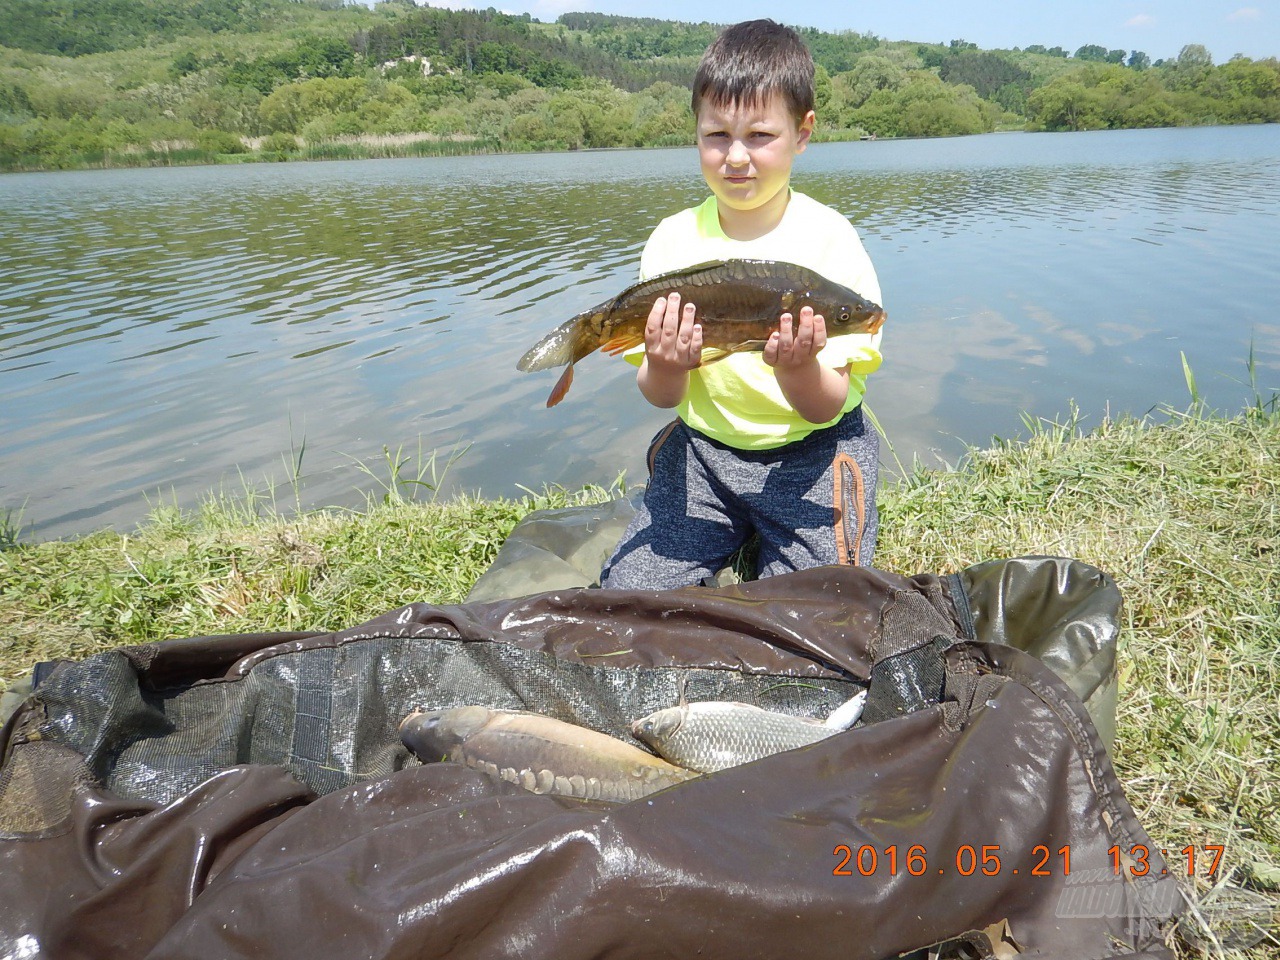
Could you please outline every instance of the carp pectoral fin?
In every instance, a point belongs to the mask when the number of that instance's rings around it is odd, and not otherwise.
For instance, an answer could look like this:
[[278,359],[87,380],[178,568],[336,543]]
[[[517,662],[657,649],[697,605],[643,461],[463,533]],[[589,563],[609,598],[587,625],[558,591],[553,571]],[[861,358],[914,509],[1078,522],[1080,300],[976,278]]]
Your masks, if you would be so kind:
[[706,366],[724,359],[734,353],[746,351],[762,351],[768,341],[762,340],[750,340],[737,343],[724,348],[705,348],[702,353],[701,360],[701,365]]
[[547,399],[546,404],[547,408],[553,407],[559,403],[567,393],[573,381],[573,365],[571,362],[565,369]]
[[600,345],[599,350],[615,356],[640,344],[643,342],[643,337],[636,335],[624,335],[611,338]]

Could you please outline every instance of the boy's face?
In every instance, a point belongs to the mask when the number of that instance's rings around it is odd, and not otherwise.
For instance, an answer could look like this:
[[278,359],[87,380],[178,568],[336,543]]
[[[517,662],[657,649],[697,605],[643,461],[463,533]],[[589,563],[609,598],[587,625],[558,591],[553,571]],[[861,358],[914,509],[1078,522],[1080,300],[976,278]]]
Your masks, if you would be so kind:
[[814,116],[812,110],[797,124],[781,95],[776,93],[759,104],[723,105],[705,99],[700,105],[697,119],[697,140],[703,176],[722,207],[740,215],[758,213],[762,218],[786,204],[790,172],[795,157],[805,149],[813,128]]

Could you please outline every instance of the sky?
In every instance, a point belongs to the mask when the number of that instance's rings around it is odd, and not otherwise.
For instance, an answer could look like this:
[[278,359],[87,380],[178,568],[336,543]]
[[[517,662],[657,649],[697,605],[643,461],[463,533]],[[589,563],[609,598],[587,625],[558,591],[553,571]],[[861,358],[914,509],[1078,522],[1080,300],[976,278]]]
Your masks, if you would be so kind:
[[884,39],[947,43],[953,39],[965,39],[985,49],[1023,47],[1035,44],[1060,46],[1070,53],[1087,44],[1147,53],[1152,60],[1174,58],[1185,44],[1203,44],[1218,64],[1240,53],[1252,59],[1280,57],[1280,0],[958,0],[771,0],[470,0],[418,0],[419,4],[451,8],[490,7],[552,23],[564,11],[589,11],[673,20],[731,23],[765,16],[791,25],[815,27],[827,31],[869,32]]

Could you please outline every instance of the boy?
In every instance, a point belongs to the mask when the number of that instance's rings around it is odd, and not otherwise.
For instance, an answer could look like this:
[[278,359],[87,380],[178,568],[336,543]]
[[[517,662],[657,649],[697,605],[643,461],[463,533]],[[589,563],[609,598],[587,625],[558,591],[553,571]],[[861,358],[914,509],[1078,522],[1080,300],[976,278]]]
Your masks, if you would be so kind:
[[[601,574],[602,587],[671,589],[711,578],[754,532],[760,533],[759,576],[833,563],[869,564],[878,527],[874,500],[879,438],[860,410],[866,376],[880,366],[879,333],[827,337],[824,319],[805,306],[797,317],[784,313],[763,352],[740,352],[702,368],[697,306],[673,293],[653,304],[643,345],[627,356],[639,365],[636,384],[652,405],[676,409],[680,418],[660,431],[648,450],[651,477],[641,507]],[[813,61],[797,34],[768,19],[727,27],[704,53],[694,81],[692,101],[702,173],[713,194],[702,204],[662,221],[649,238],[641,257],[642,279],[708,261],[740,258],[785,261],[806,266],[878,303],[882,301],[875,272],[854,228],[841,214],[789,188],[791,165],[807,144],[813,129]]]

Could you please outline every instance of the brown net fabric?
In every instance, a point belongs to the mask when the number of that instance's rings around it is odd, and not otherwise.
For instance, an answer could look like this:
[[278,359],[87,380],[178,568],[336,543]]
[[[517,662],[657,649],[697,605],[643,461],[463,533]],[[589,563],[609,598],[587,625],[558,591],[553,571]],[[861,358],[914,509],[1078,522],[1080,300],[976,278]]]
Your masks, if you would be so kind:
[[[411,605],[343,633],[194,638],[58,665],[8,725],[0,778],[0,957],[189,957],[834,957],[879,960],[940,943],[944,954],[1171,958],[1164,943],[1179,893],[1155,861],[1147,878],[1114,871],[1111,850],[1149,842],[1124,798],[1090,715],[1075,692],[1036,657],[974,636],[992,618],[990,580],[830,567],[733,587],[660,593],[576,589],[453,607]],[[869,682],[868,722],[809,747],[709,775],[624,806],[536,795],[455,764],[417,764],[400,747],[394,727],[410,708],[475,704],[537,711],[627,738],[627,721],[678,700],[737,699],[800,715],[821,716]],[[1092,618],[1098,591],[1114,587],[1083,564],[1039,558],[998,576],[1000,605],[1027,588],[1053,629],[1096,659],[1075,623]],[[1045,601],[1043,584],[1057,583],[1058,605]]]

